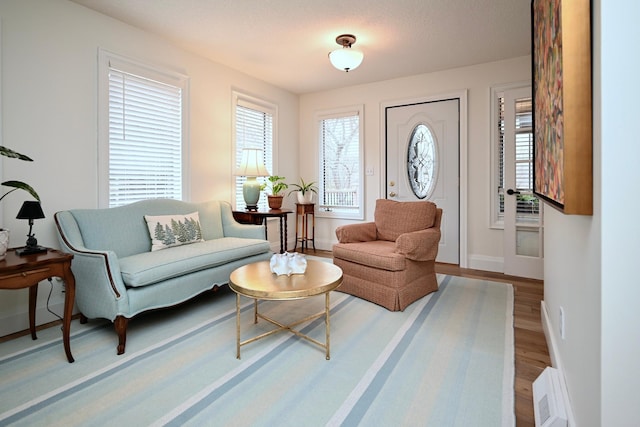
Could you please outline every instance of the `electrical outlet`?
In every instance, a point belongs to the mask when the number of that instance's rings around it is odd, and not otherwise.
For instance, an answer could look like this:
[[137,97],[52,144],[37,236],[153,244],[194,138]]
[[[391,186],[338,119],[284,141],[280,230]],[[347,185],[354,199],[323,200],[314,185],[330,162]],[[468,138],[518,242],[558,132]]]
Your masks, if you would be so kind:
[[562,306],[560,306],[559,311],[559,323],[560,335],[561,339],[565,340],[565,315],[564,310]]
[[367,167],[365,170],[365,174],[368,176],[373,176],[374,174],[374,168],[372,167]]

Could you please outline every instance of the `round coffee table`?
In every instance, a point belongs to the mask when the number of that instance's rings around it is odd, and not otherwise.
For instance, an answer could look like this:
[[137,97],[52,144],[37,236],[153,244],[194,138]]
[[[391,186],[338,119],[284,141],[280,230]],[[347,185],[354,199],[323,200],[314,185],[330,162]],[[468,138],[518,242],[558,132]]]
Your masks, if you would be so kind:
[[[342,284],[342,270],[331,263],[312,260],[308,260],[305,274],[282,275],[278,276],[270,271],[270,265],[268,261],[263,261],[246,265],[233,271],[230,276],[229,286],[236,293],[237,353],[236,357],[240,360],[240,347],[281,331],[288,331],[325,349],[326,353],[326,359],[330,360],[330,292]],[[325,294],[325,310],[290,324],[285,325],[258,312],[258,300],[294,300],[316,296]],[[240,342],[240,295],[254,299],[254,324],[260,318],[273,324],[279,328]],[[324,344],[304,334],[293,327],[320,317],[325,316],[326,339]]]

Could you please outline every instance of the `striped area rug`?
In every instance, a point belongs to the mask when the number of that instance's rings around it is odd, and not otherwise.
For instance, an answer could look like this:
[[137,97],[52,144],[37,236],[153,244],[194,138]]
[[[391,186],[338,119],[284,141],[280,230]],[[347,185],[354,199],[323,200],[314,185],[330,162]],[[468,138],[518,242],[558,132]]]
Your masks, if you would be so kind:
[[[324,350],[289,333],[280,333],[242,347],[242,360],[235,359],[235,294],[227,290],[214,295],[206,294],[182,306],[143,315],[130,322],[126,355],[116,356],[116,335],[110,322],[92,321],[85,325],[73,321],[71,347],[76,363],[67,364],[58,327],[41,331],[36,342],[27,336],[0,344],[0,425],[47,426],[135,426],[158,425],[229,426],[514,426],[514,402],[513,291],[511,285],[449,276],[439,276],[440,290],[412,304],[403,312],[392,313],[379,306],[339,292],[331,293],[331,360],[325,360]],[[260,303],[262,313],[284,322],[293,321],[323,310],[324,296],[294,301]],[[243,298],[242,333],[244,339],[272,328],[264,321],[253,325],[251,300]],[[303,332],[324,343],[324,322],[320,318],[301,328]]]

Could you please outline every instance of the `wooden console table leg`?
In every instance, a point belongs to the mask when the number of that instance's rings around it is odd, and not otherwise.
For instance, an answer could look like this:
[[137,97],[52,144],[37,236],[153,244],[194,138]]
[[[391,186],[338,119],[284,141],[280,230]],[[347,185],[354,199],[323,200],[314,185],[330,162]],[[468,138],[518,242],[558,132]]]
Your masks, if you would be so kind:
[[312,219],[312,243],[314,251],[316,251],[315,242],[315,213],[313,212],[311,213]]
[[65,299],[63,319],[63,340],[65,352],[69,363],[73,363],[74,359],[71,352],[70,345],[70,333],[71,321],[75,296],[75,279],[71,271],[71,263],[69,262],[64,264],[64,274],[63,278],[65,285]]
[[36,306],[38,287],[38,283],[37,283],[29,287],[29,323],[31,336],[33,340],[37,340],[36,331],[35,318]]
[[283,223],[286,219],[286,217],[280,217],[280,254],[283,254],[286,250],[285,242],[284,237],[283,230],[284,232],[284,225]]

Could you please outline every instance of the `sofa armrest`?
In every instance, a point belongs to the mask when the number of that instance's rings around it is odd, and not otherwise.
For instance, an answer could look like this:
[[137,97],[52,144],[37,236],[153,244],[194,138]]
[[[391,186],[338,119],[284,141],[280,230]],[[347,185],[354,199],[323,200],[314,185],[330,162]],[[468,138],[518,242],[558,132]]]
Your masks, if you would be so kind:
[[438,250],[441,233],[439,229],[433,228],[413,232],[401,234],[396,241],[396,248],[395,252],[402,254],[407,258],[416,261],[426,261],[435,260]]
[[54,219],[58,233],[58,240],[63,251],[74,254],[71,267],[76,283],[76,302],[81,312],[86,316],[92,318],[105,318],[113,321],[117,315],[128,313],[129,301],[126,287],[122,279],[118,258],[116,252],[90,249],[85,247],[73,216],[67,212],[59,212],[54,215]]
[[230,205],[226,203],[221,204],[221,212],[224,237],[232,237],[258,239],[265,240],[265,229],[263,225],[242,224],[236,221],[233,215]]
[[371,241],[376,240],[377,236],[376,226],[374,222],[369,222],[363,223],[350,224],[338,227],[335,231],[339,243],[349,243]]

